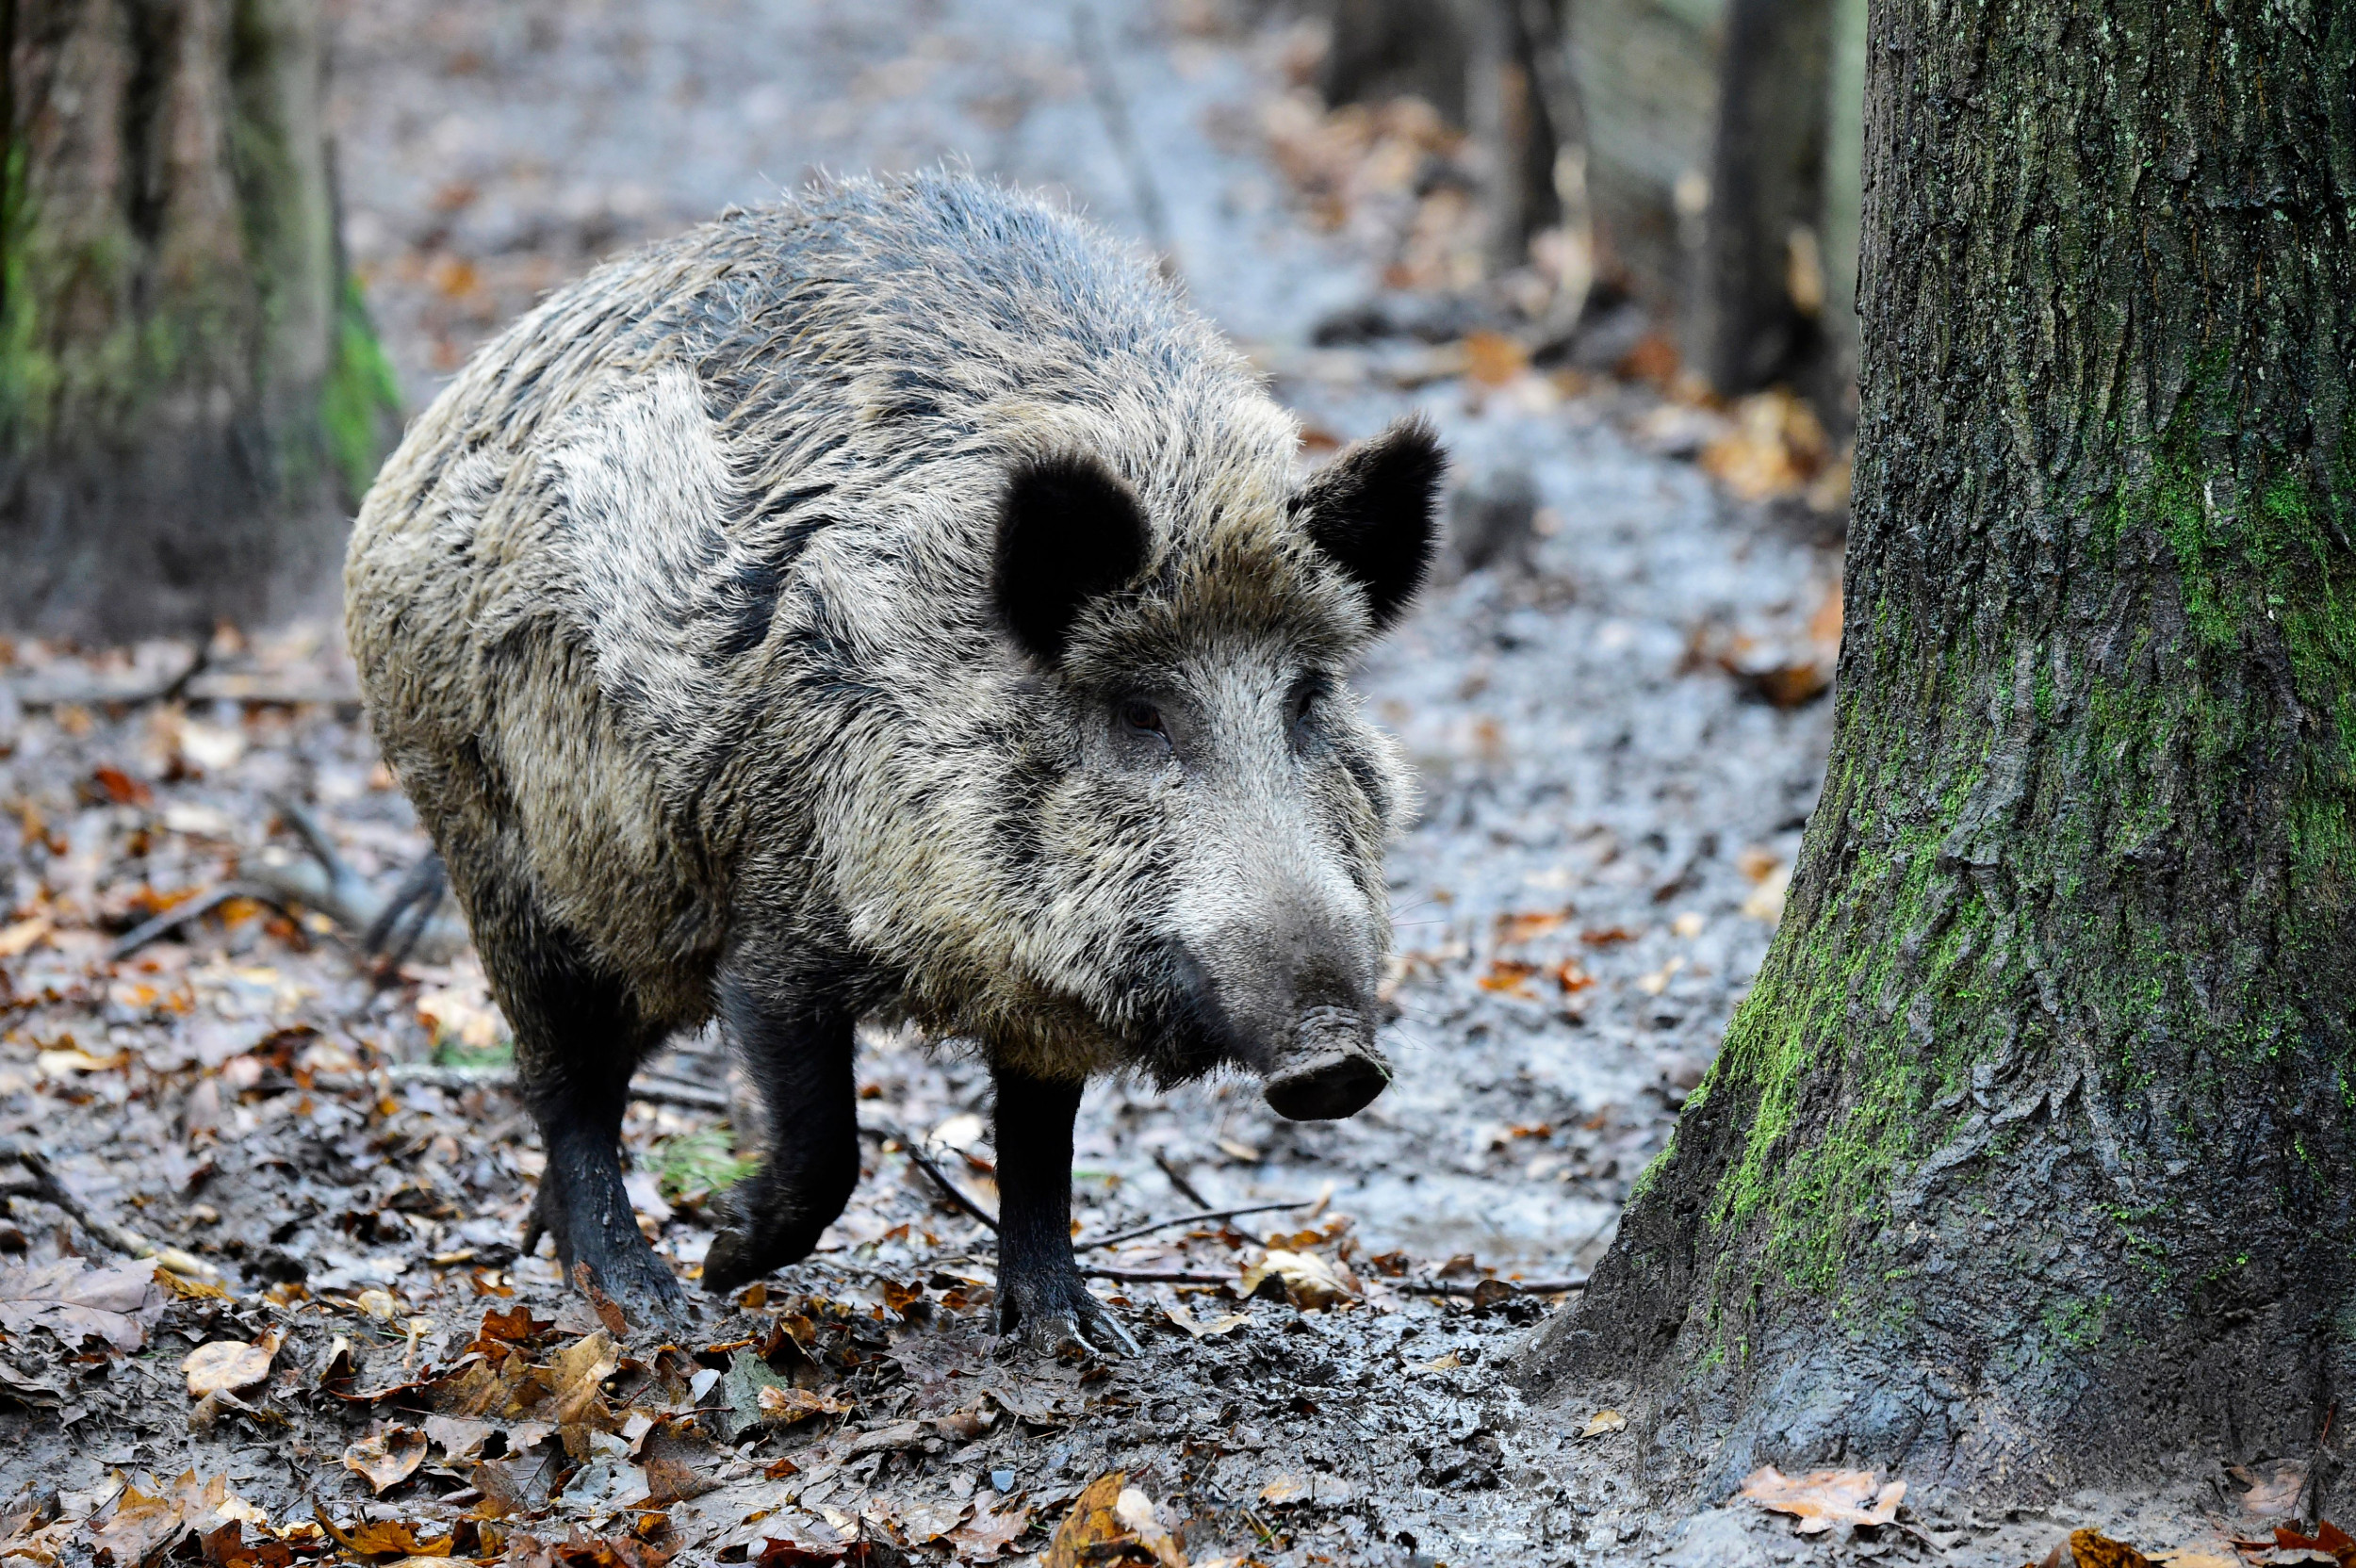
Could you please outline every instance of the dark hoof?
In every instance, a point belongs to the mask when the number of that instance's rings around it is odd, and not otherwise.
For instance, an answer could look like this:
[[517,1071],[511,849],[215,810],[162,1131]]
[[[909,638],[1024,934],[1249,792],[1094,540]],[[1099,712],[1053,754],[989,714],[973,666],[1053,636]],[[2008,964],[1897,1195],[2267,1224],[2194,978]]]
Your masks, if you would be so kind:
[[1025,1349],[1049,1360],[1073,1352],[1135,1357],[1143,1351],[1107,1306],[1088,1292],[1077,1273],[1067,1277],[1027,1283],[1002,1282],[997,1323],[1001,1334],[1018,1333]]
[[1389,1072],[1380,1059],[1366,1050],[1350,1047],[1331,1047],[1305,1056],[1291,1058],[1264,1081],[1264,1098],[1273,1111],[1290,1120],[1336,1119],[1350,1117],[1376,1099],[1389,1084]]
[[701,1278],[704,1290],[712,1295],[728,1295],[771,1272],[771,1267],[757,1260],[751,1241],[743,1231],[728,1229],[721,1232],[714,1239],[705,1257]]

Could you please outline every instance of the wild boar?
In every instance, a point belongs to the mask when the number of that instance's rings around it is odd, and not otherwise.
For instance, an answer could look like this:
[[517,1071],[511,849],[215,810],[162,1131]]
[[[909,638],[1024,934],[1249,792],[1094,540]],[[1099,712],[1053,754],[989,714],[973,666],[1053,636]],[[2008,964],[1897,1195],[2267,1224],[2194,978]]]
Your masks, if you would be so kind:
[[348,630],[376,736],[437,846],[516,1043],[518,1076],[548,1153],[528,1231],[626,1304],[675,1316],[680,1287],[640,1234],[624,1191],[617,1135],[632,1070],[671,1036],[715,1015],[764,1096],[772,1134],[759,1171],[729,1194],[702,1282],[726,1292],[806,1255],[844,1205],[859,1172],[852,1040],[861,1019],[904,1020],[981,1053],[992,1070],[1001,1203],[999,1324],[1042,1342],[1125,1346],[1126,1334],[1085,1286],[1069,1240],[1072,1124],[1088,1076],[1134,1070],[1165,1086],[1230,1067],[1260,1074],[1268,1103],[1288,1118],[1348,1117],[1383,1089],[1374,992],[1390,940],[1383,852],[1411,793],[1394,746],[1365,721],[1344,677],[1426,575],[1444,458],[1428,425],[1403,422],[1297,481],[1298,430],[1231,348],[1145,264],[1061,210],[970,176],[835,181],[630,254],[562,289],[483,348],[412,428],[366,498],[348,550]]

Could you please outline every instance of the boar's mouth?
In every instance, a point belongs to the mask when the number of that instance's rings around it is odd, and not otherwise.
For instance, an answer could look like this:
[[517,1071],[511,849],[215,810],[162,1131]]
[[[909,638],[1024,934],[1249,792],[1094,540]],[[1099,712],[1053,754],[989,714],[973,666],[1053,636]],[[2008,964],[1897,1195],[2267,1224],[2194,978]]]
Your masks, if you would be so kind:
[[1371,1031],[1358,1011],[1337,1006],[1318,1006],[1305,1011],[1290,1042],[1281,1049],[1264,1079],[1264,1098],[1276,1114],[1294,1120],[1337,1119],[1352,1116],[1379,1096],[1391,1079],[1390,1066],[1371,1041]]

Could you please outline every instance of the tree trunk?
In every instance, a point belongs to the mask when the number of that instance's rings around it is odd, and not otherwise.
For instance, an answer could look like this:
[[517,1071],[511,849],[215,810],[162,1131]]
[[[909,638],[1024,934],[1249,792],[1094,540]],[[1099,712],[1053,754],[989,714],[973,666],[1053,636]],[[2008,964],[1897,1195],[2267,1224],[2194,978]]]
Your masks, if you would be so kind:
[[364,488],[394,426],[396,390],[340,262],[321,109],[322,55],[315,0],[0,0],[8,139],[0,247],[0,547],[11,568],[0,584],[0,625],[94,638],[206,630],[216,619],[255,620],[296,608],[332,583],[343,507]]
[[1833,57],[1834,0],[1733,0],[1727,9],[1704,234],[1684,323],[1688,363],[1720,393],[1731,395],[1806,377],[1823,344],[1820,327],[1827,301],[1822,233]]
[[1585,186],[1593,219],[1597,277],[1638,302],[1664,324],[1675,321],[1691,284],[1694,235],[1706,200],[1725,0],[1569,0],[1566,31],[1572,76],[1584,112]]
[[1862,390],[1836,741],[1781,930],[1672,1147],[1647,1174],[1585,1299],[1533,1346],[1534,1379],[1631,1380],[1650,1455],[1684,1456],[1686,1483],[1719,1490],[1755,1464],[1891,1463],[1916,1483],[2011,1500],[2225,1458],[2311,1454],[2333,1409],[2356,1400],[2356,493],[2348,403],[2356,323],[2356,8],[2334,0],[1874,0],[1867,86]]

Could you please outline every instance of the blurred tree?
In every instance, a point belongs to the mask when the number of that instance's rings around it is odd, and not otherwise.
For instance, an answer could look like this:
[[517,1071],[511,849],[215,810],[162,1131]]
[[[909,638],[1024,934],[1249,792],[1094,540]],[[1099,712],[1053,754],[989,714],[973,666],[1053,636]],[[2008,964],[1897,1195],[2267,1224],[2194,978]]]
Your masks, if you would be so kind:
[[1635,1381],[1650,1455],[1718,1488],[1756,1464],[1891,1463],[1910,1479],[2017,1503],[2184,1463],[2313,1453],[2356,1377],[2356,8],[2328,0],[1875,2],[1869,62],[1863,384],[1836,742],[1781,927],[1752,992],[1579,1308],[1551,1324],[1533,1352],[1538,1376]]
[[7,139],[0,241],[0,547],[11,568],[0,584],[0,625],[96,637],[205,630],[217,618],[254,619],[298,608],[332,581],[344,507],[364,488],[395,426],[396,390],[340,260],[321,105],[323,63],[316,0],[0,0]]
[[1687,362],[1714,390],[1732,396],[1782,381],[1798,386],[1845,433],[1850,420],[1855,372],[1855,282],[1864,19],[1863,0],[1729,0],[1704,210],[1695,229],[1689,286],[1681,325]]

